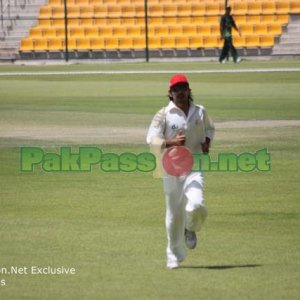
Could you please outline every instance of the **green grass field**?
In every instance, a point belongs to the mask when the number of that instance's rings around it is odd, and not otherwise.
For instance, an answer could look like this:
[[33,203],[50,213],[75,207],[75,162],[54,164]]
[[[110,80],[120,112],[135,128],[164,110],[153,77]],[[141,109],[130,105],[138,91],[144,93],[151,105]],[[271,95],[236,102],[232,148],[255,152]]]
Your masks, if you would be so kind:
[[[300,217],[299,195],[300,141],[299,123],[300,115],[300,72],[238,73],[188,74],[195,102],[205,105],[217,128],[212,156],[221,151],[241,153],[267,148],[271,155],[271,171],[246,173],[206,173],[206,199],[209,215],[200,237],[200,246],[188,253],[186,260],[178,270],[166,270],[165,253],[166,240],[164,222],[165,207],[161,181],[148,173],[104,173],[96,167],[90,172],[73,172],[45,173],[38,168],[32,173],[20,173],[20,146],[39,146],[51,151],[58,151],[60,146],[96,145],[106,152],[120,153],[129,151],[139,153],[149,150],[145,142],[145,134],[154,113],[168,102],[167,95],[169,74],[62,75],[0,76],[0,227],[0,284],[0,298],[5,300],[20,299],[132,299],[136,300],[227,299],[299,299],[300,257],[299,247]],[[249,61],[236,66],[231,64],[223,66],[213,63],[171,63],[53,66],[36,67],[24,66],[0,66],[0,72],[115,70],[194,70],[300,68],[300,61],[253,62]],[[21,268],[34,266],[76,268],[76,275],[3,274],[12,266]]]

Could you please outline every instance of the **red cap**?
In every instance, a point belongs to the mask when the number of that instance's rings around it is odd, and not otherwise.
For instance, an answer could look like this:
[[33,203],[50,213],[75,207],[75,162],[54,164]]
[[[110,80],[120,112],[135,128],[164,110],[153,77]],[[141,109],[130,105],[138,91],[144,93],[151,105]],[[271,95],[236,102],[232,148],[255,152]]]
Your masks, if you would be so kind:
[[169,86],[171,88],[177,84],[180,83],[185,83],[189,85],[187,78],[182,74],[177,74],[175,75],[170,79]]

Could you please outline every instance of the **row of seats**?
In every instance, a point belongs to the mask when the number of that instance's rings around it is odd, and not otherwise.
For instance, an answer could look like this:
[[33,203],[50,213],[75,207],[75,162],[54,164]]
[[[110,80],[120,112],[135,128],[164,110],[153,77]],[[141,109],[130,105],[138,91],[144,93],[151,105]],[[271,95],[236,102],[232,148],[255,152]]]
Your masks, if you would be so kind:
[[[80,4],[68,5],[68,15],[74,17],[95,17],[106,16],[110,17],[119,16],[135,16],[144,15],[144,11],[145,7],[143,2],[135,4],[112,4],[108,3],[104,4],[90,4],[86,5]],[[224,13],[224,2],[211,2],[208,1],[204,2],[178,3],[166,3],[148,4],[148,14],[153,16],[170,15],[218,15]],[[279,14],[300,13],[300,1],[285,0],[269,1],[232,2],[232,12],[234,15],[257,14]],[[64,16],[64,5],[47,5],[41,7],[40,11],[41,17],[59,17]]]
[[[82,5],[99,5],[114,4],[118,5],[127,4],[143,4],[145,0],[67,0],[67,6]],[[168,0],[147,0],[149,5],[159,3],[163,4],[168,3],[176,4],[197,3],[201,2],[220,3],[224,3],[224,0]],[[279,3],[286,2],[293,5],[297,4],[300,1],[294,0],[231,0],[229,5],[233,5],[238,2],[241,3],[241,2],[250,3],[257,2],[263,4],[267,2],[272,2]],[[49,0],[48,3],[53,6],[64,5],[64,0]]]
[[[118,50],[127,49],[144,49],[146,43],[144,37],[136,38],[132,38],[126,37],[122,38],[114,37],[109,38],[72,38],[68,39],[68,50],[103,50],[120,49]],[[179,37],[162,37],[154,36],[149,38],[149,49],[172,49],[195,48],[218,48],[222,47],[223,42],[218,36],[211,36],[203,37],[199,36],[195,37],[187,37],[183,36]],[[21,45],[21,51],[55,51],[59,50],[63,51],[65,48],[65,40],[61,38],[43,39],[45,38],[33,40],[29,38],[27,39],[23,39]],[[259,37],[255,35],[254,36],[240,37],[236,37],[234,42],[237,47],[271,47],[274,43],[274,37],[270,36],[263,36]]]
[[[125,36],[132,37],[136,37],[145,36],[145,26],[125,26],[103,27],[95,27],[73,27],[68,29],[68,36],[73,37],[121,37]],[[183,26],[177,25],[170,26],[154,26],[149,28],[148,32],[149,36],[199,36],[197,35],[206,36],[220,36],[219,25],[207,25],[195,26],[187,25]],[[255,25],[249,24],[240,25],[241,36],[245,36],[254,34],[259,36],[264,35],[270,35],[274,36],[282,34],[282,28],[280,24],[259,24]],[[34,27],[30,29],[30,37],[33,39],[45,37],[65,37],[65,28],[60,28]],[[233,31],[233,36],[237,35],[236,31]]]
[[[98,18],[100,19],[92,18],[73,18],[68,20],[68,26],[72,27],[89,26],[87,27],[96,26],[109,26],[107,27],[116,26],[145,26],[145,18]],[[219,16],[206,16],[198,17],[170,17],[166,18],[162,17],[150,18],[148,19],[148,23],[149,27],[153,26],[168,25],[199,25],[203,24],[208,25],[219,25]],[[288,23],[289,19],[288,15],[245,15],[243,16],[236,16],[235,18],[236,22],[239,26],[245,24],[277,24],[283,25]],[[62,17],[61,19],[39,19],[38,24],[41,27],[65,27],[65,21]]]
[[[79,5],[69,6],[67,10],[68,17],[72,18],[109,17],[141,17],[145,15],[145,8],[143,4],[129,5],[117,5],[109,4],[107,5]],[[198,2],[200,3],[170,4],[153,4],[148,6],[148,12],[149,16],[171,16],[202,15],[219,15],[224,13],[224,3],[212,2]],[[243,15],[250,14],[254,15],[265,14],[279,14],[300,13],[300,1],[296,2],[282,1],[278,2],[268,1],[263,2],[234,2],[232,6],[232,13],[235,15]],[[40,8],[40,18],[64,18],[65,10],[62,5],[58,6],[47,5]]]

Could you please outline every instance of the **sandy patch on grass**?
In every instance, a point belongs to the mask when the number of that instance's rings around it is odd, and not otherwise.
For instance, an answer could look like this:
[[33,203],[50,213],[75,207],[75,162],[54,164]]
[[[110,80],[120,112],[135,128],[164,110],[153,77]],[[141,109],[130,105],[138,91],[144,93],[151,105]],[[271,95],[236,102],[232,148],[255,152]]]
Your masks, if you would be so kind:
[[[39,126],[15,125],[1,122],[0,131],[0,138],[24,140],[51,141],[57,142],[72,143],[97,144],[116,144],[120,143],[131,144],[144,144],[147,132],[147,128],[133,127],[109,127],[57,126]],[[224,132],[229,131],[226,129],[264,128],[300,127],[300,120],[261,120],[257,121],[253,120],[247,121],[231,121],[215,123],[216,128],[220,138],[222,138]]]

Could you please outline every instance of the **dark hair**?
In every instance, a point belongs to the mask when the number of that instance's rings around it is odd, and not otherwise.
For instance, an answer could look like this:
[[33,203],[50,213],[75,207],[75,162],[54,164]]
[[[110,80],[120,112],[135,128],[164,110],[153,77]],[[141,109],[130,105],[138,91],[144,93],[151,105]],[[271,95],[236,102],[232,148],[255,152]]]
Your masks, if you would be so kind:
[[[169,92],[168,97],[170,101],[173,101],[173,97],[170,96],[171,92],[171,90],[169,90]],[[192,93],[190,93],[189,100],[193,102],[193,98]]]

